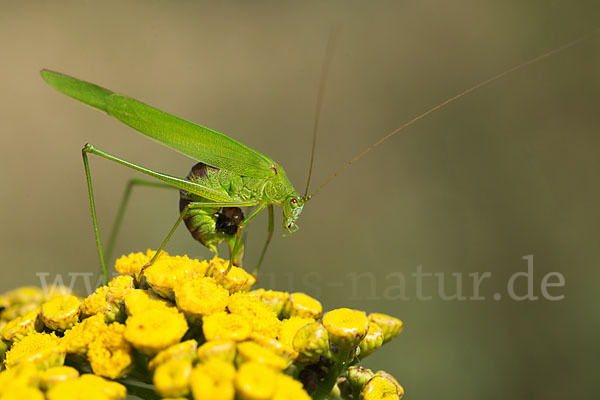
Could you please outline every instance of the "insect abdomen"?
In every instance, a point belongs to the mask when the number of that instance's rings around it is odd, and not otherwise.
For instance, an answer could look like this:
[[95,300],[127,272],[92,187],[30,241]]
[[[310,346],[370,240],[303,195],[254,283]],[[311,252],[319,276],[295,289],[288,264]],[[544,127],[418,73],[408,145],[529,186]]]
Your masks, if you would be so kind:
[[[193,237],[206,247],[216,254],[218,254],[218,244],[225,242],[231,247],[234,243],[239,224],[243,221],[244,217],[242,210],[238,207],[205,207],[189,209],[183,219],[186,226]],[[197,163],[191,170],[186,179],[204,184],[214,183],[219,180],[221,171],[217,168],[212,167],[202,163]],[[206,202],[210,201],[197,195],[184,191],[180,191],[180,197],[179,208],[181,213],[190,202]],[[235,265],[241,265],[242,248],[233,261]]]

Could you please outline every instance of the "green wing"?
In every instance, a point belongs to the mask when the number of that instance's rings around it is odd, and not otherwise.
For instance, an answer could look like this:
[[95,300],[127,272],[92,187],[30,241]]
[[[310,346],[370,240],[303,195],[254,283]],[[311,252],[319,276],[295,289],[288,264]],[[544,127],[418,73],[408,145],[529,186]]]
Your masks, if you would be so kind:
[[266,178],[276,174],[271,166],[275,163],[268,157],[229,137],[213,130],[159,110],[129,97],[115,93],[99,86],[59,73],[42,69],[41,74],[45,81],[59,91],[73,98],[93,107],[106,112],[129,126],[160,143],[192,158],[218,168],[228,170],[240,175],[261,178]]

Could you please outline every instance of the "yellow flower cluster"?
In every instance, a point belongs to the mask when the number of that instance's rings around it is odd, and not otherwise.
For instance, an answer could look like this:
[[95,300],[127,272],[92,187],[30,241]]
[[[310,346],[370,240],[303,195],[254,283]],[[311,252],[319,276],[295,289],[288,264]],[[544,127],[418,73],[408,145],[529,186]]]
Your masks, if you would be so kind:
[[155,253],[151,250],[118,258],[115,268],[121,274],[82,300],[60,288],[51,297],[34,288],[23,288],[0,296],[0,359],[5,370],[0,373],[0,400],[13,398],[50,399],[124,399],[128,390],[147,390],[150,382],[157,395],[164,398],[192,398],[196,400],[224,400],[345,399],[349,400],[400,399],[404,390],[390,374],[360,368],[355,364],[400,333],[403,322],[393,317],[342,308],[323,313],[321,303],[304,293],[291,293],[260,289],[250,291],[256,279],[238,267],[229,268],[228,262],[216,257],[209,261],[163,254],[151,265],[145,268]]

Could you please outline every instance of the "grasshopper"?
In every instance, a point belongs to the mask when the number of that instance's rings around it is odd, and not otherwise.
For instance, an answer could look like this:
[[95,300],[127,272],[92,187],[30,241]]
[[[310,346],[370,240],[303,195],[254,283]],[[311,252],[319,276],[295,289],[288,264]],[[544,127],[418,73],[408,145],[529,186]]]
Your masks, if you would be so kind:
[[[185,179],[158,172],[121,159],[101,150],[87,143],[82,150],[93,224],[100,261],[104,278],[108,276],[98,227],[88,155],[93,154],[125,166],[163,182],[160,183],[133,179],[133,183],[180,189],[180,215],[150,262],[154,262],[180,223],[184,221],[192,236],[218,255],[217,245],[224,242],[228,245],[230,253],[230,265],[241,265],[244,248],[241,232],[264,208],[268,210],[268,236],[254,273],[258,271],[272,237],[274,228],[274,204],[283,208],[283,229],[288,236],[298,229],[296,222],[308,201],[340,173],[376,147],[399,132],[435,111],[484,86],[516,71],[575,45],[588,38],[588,34],[507,70],[463,91],[426,111],[387,134],[357,155],[329,177],[312,195],[308,195],[320,106],[328,62],[326,58],[317,104],[317,114],[313,135],[313,149],[306,190],[303,195],[296,191],[287,176],[283,167],[265,155],[221,133],[157,109],[132,98],[82,80],[48,70],[42,70],[41,75],[46,82],[59,91],[90,106],[105,112],[127,125],[154,140],[200,162],[195,165]],[[114,232],[118,227],[129,191],[129,187],[118,215],[109,244],[109,250],[114,242]],[[255,207],[245,218],[240,207]]]

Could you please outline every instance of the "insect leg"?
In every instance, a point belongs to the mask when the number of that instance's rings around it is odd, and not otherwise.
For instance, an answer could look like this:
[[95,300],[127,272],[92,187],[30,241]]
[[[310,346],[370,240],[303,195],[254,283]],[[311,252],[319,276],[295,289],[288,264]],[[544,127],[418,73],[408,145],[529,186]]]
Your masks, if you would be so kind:
[[[242,229],[253,219],[266,207],[267,207],[267,203],[259,203],[257,207],[239,224],[238,229],[236,235],[236,239],[235,243],[233,247],[233,251],[230,250],[231,255],[237,254],[239,252],[242,241],[241,235],[242,233]],[[233,264],[232,262],[232,258],[231,256],[227,272],[230,270]]]
[[[95,203],[93,193],[91,175],[89,166],[88,153],[94,154],[125,166],[160,180],[171,186],[191,192],[216,202],[222,202],[228,205],[239,206],[239,202],[232,202],[232,200],[227,194],[197,183],[158,172],[134,164],[111,155],[96,148],[90,144],[86,144],[82,150],[82,155],[85,171],[93,223],[100,263],[105,280],[108,281],[108,274],[101,242],[97,220]],[[242,204],[242,206],[252,206],[258,203],[255,201]]]
[[92,185],[91,176],[87,154],[84,147],[82,154],[85,172],[91,211],[93,223],[94,230],[99,258],[103,275],[104,276],[105,284],[108,283],[108,275],[105,263],[104,258],[98,226],[96,214],[95,203],[93,193]]
[[273,235],[274,229],[274,214],[273,205],[269,203],[268,210],[268,235],[260,257],[258,263],[253,272],[253,275],[256,276],[260,267],[262,263],[268,247],[271,241]]
[[[143,273],[144,269],[148,267],[154,263],[173,234],[186,215],[191,209],[207,207],[236,207],[249,206],[256,205],[256,202],[246,201],[241,201],[237,202],[191,202],[187,204],[180,214],[177,220],[157,250],[155,254],[148,264],[144,265],[140,272],[140,276]],[[230,263],[231,265],[231,258]]]
[[131,193],[134,186],[144,186],[169,189],[177,189],[177,188],[166,183],[147,180],[139,178],[132,178],[128,183],[122,197],[120,205],[111,230],[107,246],[106,245],[105,259],[108,263],[112,259],[112,255],[118,232],[119,232],[126,208],[128,204]]

